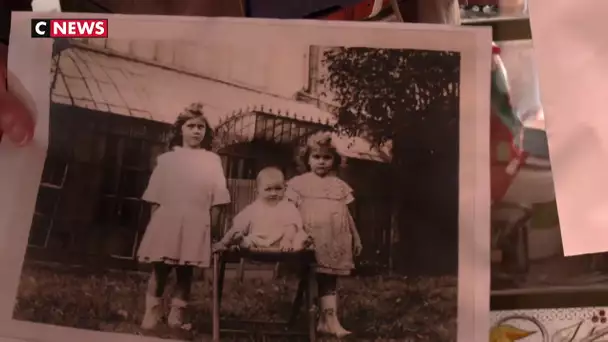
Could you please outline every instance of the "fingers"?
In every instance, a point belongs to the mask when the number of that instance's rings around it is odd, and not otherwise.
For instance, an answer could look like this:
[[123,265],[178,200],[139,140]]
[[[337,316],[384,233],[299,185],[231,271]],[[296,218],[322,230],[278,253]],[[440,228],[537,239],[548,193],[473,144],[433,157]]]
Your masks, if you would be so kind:
[[14,96],[6,91],[6,65],[7,47],[0,43],[0,136],[4,133],[11,141],[19,146],[25,145],[32,139],[34,127],[32,117],[26,107]]
[[356,244],[354,248],[354,249],[353,253],[354,251],[355,256],[360,256],[362,251],[362,246],[360,244]]
[[34,126],[32,118],[29,112],[23,104],[15,97],[10,93],[0,91],[0,132],[3,132],[5,136],[18,146],[22,146],[30,142],[33,136]]

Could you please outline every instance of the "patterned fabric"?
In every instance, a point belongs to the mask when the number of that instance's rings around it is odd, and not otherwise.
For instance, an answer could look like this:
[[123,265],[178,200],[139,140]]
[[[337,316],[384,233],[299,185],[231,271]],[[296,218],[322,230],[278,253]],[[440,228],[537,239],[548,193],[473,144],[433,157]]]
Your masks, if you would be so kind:
[[506,69],[499,55],[500,49],[494,44],[493,49],[492,72],[491,95],[491,130],[490,134],[491,148],[491,196],[493,202],[500,201],[506,193],[517,172],[526,159],[527,155],[522,149],[523,127],[522,123],[516,114],[511,102],[510,93]]
[[353,237],[351,231],[354,227],[354,222],[347,205],[354,200],[350,186],[340,179],[334,176],[320,177],[311,172],[295,177],[288,181],[286,197],[294,202],[301,212],[305,230],[313,239],[317,264],[315,270],[319,273],[342,275],[348,275],[354,267],[353,256]]

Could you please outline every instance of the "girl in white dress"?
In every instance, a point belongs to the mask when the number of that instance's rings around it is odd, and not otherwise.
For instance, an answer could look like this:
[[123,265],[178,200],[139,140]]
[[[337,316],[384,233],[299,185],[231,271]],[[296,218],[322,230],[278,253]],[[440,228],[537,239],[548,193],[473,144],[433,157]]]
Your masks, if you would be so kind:
[[148,283],[142,329],[153,329],[163,316],[162,299],[169,274],[175,269],[177,279],[176,290],[170,302],[170,309],[167,321],[170,327],[181,327],[183,323],[183,311],[189,300],[194,267],[206,268],[210,266],[211,252],[211,227],[216,224],[221,206],[230,202],[230,197],[220,158],[217,154],[209,151],[212,139],[212,130],[208,123],[200,104],[193,104],[179,115],[173,127],[173,136],[169,145],[170,151],[158,156],[156,165],[142,199],[152,204],[152,215],[137,253],[139,261],[152,263],[153,270]]

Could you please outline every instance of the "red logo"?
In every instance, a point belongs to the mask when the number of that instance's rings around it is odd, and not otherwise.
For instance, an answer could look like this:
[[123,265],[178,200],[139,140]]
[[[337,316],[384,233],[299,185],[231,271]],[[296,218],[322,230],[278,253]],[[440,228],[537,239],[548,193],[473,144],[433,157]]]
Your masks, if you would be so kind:
[[32,19],[31,26],[31,34],[32,38],[108,38],[108,19]]

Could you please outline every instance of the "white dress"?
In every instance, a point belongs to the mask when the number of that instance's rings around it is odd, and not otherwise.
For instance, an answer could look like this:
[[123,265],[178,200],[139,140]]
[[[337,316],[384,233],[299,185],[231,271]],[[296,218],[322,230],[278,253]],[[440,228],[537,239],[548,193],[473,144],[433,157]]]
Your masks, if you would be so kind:
[[158,209],[153,213],[144,235],[137,254],[139,260],[145,262],[162,262],[178,265],[189,265],[209,268],[211,256],[211,243],[210,210],[212,206],[229,203],[230,197],[220,158],[217,154],[201,149],[189,149],[177,147],[172,151],[161,155],[157,158],[157,165],[150,178],[148,186],[141,199],[159,205]]
[[284,238],[288,238],[294,239],[297,233],[304,230],[301,216],[295,205],[285,199],[273,206],[267,204],[260,200],[257,200],[247,206],[234,217],[233,222],[233,229],[243,232],[248,243],[253,247],[278,247]]

